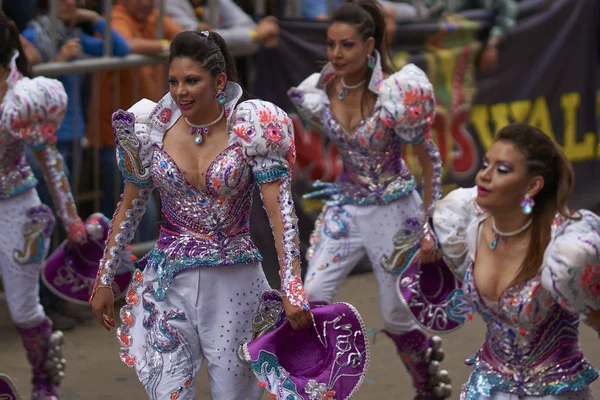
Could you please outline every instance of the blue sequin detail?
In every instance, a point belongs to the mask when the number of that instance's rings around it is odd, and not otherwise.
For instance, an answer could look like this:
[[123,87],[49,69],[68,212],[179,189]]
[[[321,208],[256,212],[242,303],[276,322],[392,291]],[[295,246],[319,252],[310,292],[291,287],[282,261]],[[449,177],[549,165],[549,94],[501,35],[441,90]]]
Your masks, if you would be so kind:
[[125,151],[119,146],[117,147],[119,154],[119,161],[118,165],[123,175],[124,179],[135,185],[138,188],[144,188],[152,185],[152,181],[153,180],[149,179],[145,181],[140,181],[136,179],[133,175],[129,173],[125,167]]
[[271,182],[275,181],[284,176],[289,176],[289,171],[285,168],[281,168],[275,167],[277,168],[272,168],[263,171],[253,172],[254,179],[258,184],[264,183]]
[[[251,367],[257,376],[262,377],[261,381],[266,380],[266,376],[274,371],[277,378],[282,378],[282,368],[279,363],[277,357],[273,354],[264,350],[261,350],[257,360],[250,363]],[[282,384],[283,388],[293,393],[287,396],[285,400],[298,400],[303,398],[298,392],[297,388],[294,382],[287,377]],[[294,397],[295,395],[299,397]]]
[[155,301],[164,301],[168,290],[172,284],[174,277],[181,272],[190,269],[202,267],[217,267],[226,265],[247,264],[257,262],[262,262],[262,257],[256,248],[249,254],[243,253],[239,256],[229,259],[225,259],[221,256],[197,258],[189,258],[185,257],[173,260],[169,260],[169,254],[155,247],[153,247],[149,253],[140,261],[146,264],[146,268],[153,268],[157,269],[157,287],[154,294]]

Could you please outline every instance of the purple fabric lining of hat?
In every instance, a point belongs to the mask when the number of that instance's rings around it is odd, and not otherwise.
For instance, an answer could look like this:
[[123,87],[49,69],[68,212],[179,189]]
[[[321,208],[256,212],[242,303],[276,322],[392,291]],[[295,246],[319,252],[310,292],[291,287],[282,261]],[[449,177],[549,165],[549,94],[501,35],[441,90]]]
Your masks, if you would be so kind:
[[[110,220],[100,213],[94,213],[85,222],[85,227],[88,240],[83,244],[76,246],[63,242],[48,258],[45,264],[42,276],[45,285],[56,295],[69,302],[84,305],[89,305],[88,300],[91,294],[100,261],[103,255],[105,242],[110,226]],[[130,281],[133,272],[133,268],[123,268],[115,276],[113,287],[116,299],[123,295]]]
[[[360,316],[354,307],[346,303],[337,303],[312,308],[313,320],[313,327],[305,330],[294,330],[282,316],[283,307],[277,307],[277,301],[281,302],[281,296],[275,291],[268,291],[261,294],[261,307],[255,316],[254,321],[262,321],[264,328],[266,320],[278,321],[270,324],[277,327],[267,333],[262,329],[262,336],[240,346],[239,354],[241,359],[250,363],[253,371],[259,380],[259,385],[264,387],[270,393],[283,400],[342,400],[351,398],[361,385],[369,364],[369,345],[364,325]],[[260,316],[266,310],[272,314],[268,319]],[[264,303],[269,303],[270,307],[264,307]]]
[[408,262],[406,267],[398,277],[397,284],[397,291],[400,298],[409,308],[419,324],[424,328],[434,333],[448,333],[462,326],[466,321],[471,309],[466,303],[461,283],[457,280],[443,259],[428,263],[420,263],[420,251],[417,251]]
[[0,399],[13,400],[19,400],[20,398],[18,393],[13,383],[9,377],[3,374],[0,374]]

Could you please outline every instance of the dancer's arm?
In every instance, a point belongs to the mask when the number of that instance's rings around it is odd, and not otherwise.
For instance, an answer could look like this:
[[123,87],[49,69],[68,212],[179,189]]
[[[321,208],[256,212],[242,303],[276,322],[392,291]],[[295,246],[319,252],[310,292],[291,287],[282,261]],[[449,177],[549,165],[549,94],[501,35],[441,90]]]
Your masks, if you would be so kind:
[[[114,325],[114,298],[112,288],[113,279],[132,240],[141,219],[145,212],[153,190],[153,183],[150,172],[153,152],[152,148],[150,115],[155,106],[154,102],[144,99],[134,105],[127,111],[119,110],[112,115],[112,123],[117,145],[117,164],[126,182],[124,192],[113,217],[105,248],[104,254],[101,260],[94,288],[90,300],[94,313],[102,325],[107,329]],[[108,317],[103,314],[106,308]]]
[[[113,217],[103,256],[100,262],[95,284],[91,296],[90,301],[94,313],[104,327],[110,329],[109,325],[114,327],[114,299],[112,287],[115,273],[119,269],[122,258],[126,253],[129,245],[133,239],[140,221],[146,210],[147,204],[151,198],[152,186],[139,188],[130,182],[126,182],[124,191]],[[108,321],[104,316],[105,308],[107,312]]]
[[42,168],[44,176],[54,203],[57,215],[61,220],[67,234],[68,241],[73,244],[82,243],[86,238],[85,230],[83,222],[78,214],[74,199],[72,195],[71,188],[64,170],[64,162],[62,157],[53,144],[49,144],[34,152],[35,155]]
[[34,152],[41,165],[59,217],[63,223],[70,242],[79,243],[85,240],[85,232],[83,223],[78,216],[69,184],[63,169],[63,159],[55,147],[56,133],[61,124],[66,110],[67,100],[67,95],[61,82],[56,80],[43,77],[37,77],[33,79],[23,78],[15,83],[8,101],[3,106],[1,119],[4,129],[16,138],[24,141]]
[[291,194],[291,172],[296,158],[293,125],[291,118],[282,110],[271,103],[255,100],[240,103],[231,118],[233,131],[240,139],[243,146],[244,154],[252,168],[254,181],[261,186],[261,193],[274,235],[280,265],[281,289],[284,293],[284,307],[289,321],[294,328],[307,327],[311,321],[308,302],[305,295],[300,273],[300,258],[297,220]]
[[297,220],[291,194],[291,181],[289,175],[284,175],[271,182],[261,183],[261,194],[265,208],[271,224],[275,241],[280,267],[281,289],[284,293],[284,304],[288,318],[293,328],[305,328],[310,326],[310,317],[307,312],[309,308],[308,301],[305,295],[301,277],[299,239]]

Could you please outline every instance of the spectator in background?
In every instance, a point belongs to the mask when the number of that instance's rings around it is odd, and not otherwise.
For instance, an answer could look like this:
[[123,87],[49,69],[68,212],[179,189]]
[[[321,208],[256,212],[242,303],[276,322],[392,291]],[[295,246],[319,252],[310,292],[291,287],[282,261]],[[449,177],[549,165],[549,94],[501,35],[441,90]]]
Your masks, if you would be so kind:
[[[103,54],[104,42],[101,37],[95,37],[81,32],[80,25],[89,24],[97,35],[103,35],[106,21],[96,12],[78,8],[75,0],[58,0],[57,21],[57,47],[56,61],[66,62],[83,58],[87,56],[99,56]],[[81,91],[84,74],[66,74],[57,77],[64,87],[69,97],[65,116],[62,125],[56,132],[57,140],[56,147],[65,161],[64,169],[69,177],[71,187],[75,188],[78,183],[73,178],[81,168],[81,153],[73,154],[73,142],[82,140],[86,127],[83,112]],[[49,10],[49,0],[40,0],[37,5],[41,13],[30,22],[27,28],[23,31],[22,36],[36,48],[38,56],[31,61],[50,62],[51,36]],[[41,301],[59,329],[67,330],[76,326],[77,321],[69,316],[73,311],[68,311],[64,303],[42,288]],[[57,206],[53,202],[40,164],[31,150],[26,149],[26,159],[39,183],[37,189],[41,200],[44,204]],[[113,31],[112,46],[114,55],[121,56],[128,54],[130,50],[128,43],[117,32]],[[59,239],[64,238],[65,234],[63,229],[59,227]],[[29,50],[29,54],[37,55]]]
[[33,65],[37,64],[41,62],[41,55],[34,45],[26,39],[20,34],[20,42],[26,57],[28,61],[29,65]]
[[[328,20],[329,0],[301,0],[301,14],[302,18],[307,19],[315,20],[324,21]],[[333,8],[336,8],[346,2],[344,0],[333,0]]]
[[11,19],[16,25],[19,31],[22,32],[26,27],[29,22],[33,16],[36,6],[38,0],[3,0],[2,5],[2,9],[5,13],[7,17]]
[[[232,53],[253,53],[260,44],[271,46],[277,43],[279,35],[279,26],[276,18],[272,16],[265,17],[257,23],[248,15],[232,0],[218,0],[219,10],[219,28],[214,30],[225,39]],[[212,30],[208,24],[209,18],[209,7],[202,7],[202,0],[169,0],[164,12],[184,29],[197,31]]]
[[491,30],[489,34],[487,42],[481,54],[479,64],[480,71],[484,73],[489,73],[496,69],[498,62],[498,47],[505,39],[507,34],[515,27],[518,14],[518,5],[516,0],[497,0],[493,1],[487,0],[449,0],[449,12],[460,12],[471,9],[483,8],[492,12],[494,17]]
[[498,61],[498,45],[505,39],[506,35],[514,28],[518,14],[518,5],[516,0],[380,0],[385,12],[386,20],[386,28],[389,39],[392,43],[398,23],[414,22],[428,20],[436,20],[440,18],[446,13],[457,13],[474,9],[485,9],[491,12],[493,16],[492,27],[486,44],[481,54],[479,65],[480,71],[484,73],[492,72],[497,67]]
[[[57,48],[56,61],[70,61],[87,57],[103,55],[104,41],[101,37],[95,37],[81,32],[80,25],[87,23],[91,25],[96,35],[103,35],[105,27],[105,20],[96,12],[89,10],[77,8],[75,0],[59,0],[57,17]],[[63,156],[69,169],[79,169],[80,164],[79,159],[80,155],[73,155],[73,140],[82,140],[86,128],[81,101],[80,91],[83,74],[67,74],[57,77],[63,84],[69,96],[67,109],[63,124],[57,132],[58,143],[57,147]],[[37,4],[42,13],[31,21],[22,35],[27,40],[36,48],[40,55],[39,61],[47,63],[50,59],[51,37],[50,27],[51,23],[48,13],[49,0],[42,0]],[[113,54],[117,56],[123,56],[129,53],[130,48],[127,42],[117,32],[113,31],[112,44]],[[43,184],[38,189],[43,202],[47,203],[50,199]],[[36,177],[41,177],[41,172],[37,163],[31,163]],[[33,161],[29,156],[28,161]],[[76,185],[77,181],[70,184]]]
[[[99,94],[93,93],[90,110],[91,118],[97,118],[99,129],[97,137],[91,125],[87,132],[87,137],[92,146],[99,148],[102,192],[100,211],[106,215],[113,215],[117,200],[124,186],[115,158],[116,145],[111,124],[112,113],[118,109],[127,109],[142,97],[157,102],[166,92],[167,75],[163,65],[156,65],[115,71],[99,72],[93,77],[97,82],[92,87],[99,90]],[[164,39],[158,39],[159,10],[154,7],[154,0],[120,0],[111,10],[111,27],[127,40],[133,53],[148,55],[154,55],[167,52],[169,48],[169,41],[184,29],[167,16],[163,17]],[[145,215],[140,224],[139,237],[142,242],[152,240],[154,236],[154,226],[157,220],[157,206],[154,201],[150,201]],[[114,100],[118,90],[118,105]],[[117,186],[117,178],[120,183],[120,191]]]

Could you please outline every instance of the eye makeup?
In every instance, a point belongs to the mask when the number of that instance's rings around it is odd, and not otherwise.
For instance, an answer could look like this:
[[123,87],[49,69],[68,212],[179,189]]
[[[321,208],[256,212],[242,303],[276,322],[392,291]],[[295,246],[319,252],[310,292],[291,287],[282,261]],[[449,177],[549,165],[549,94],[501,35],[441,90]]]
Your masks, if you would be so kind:
[[504,173],[510,173],[514,171],[514,169],[512,165],[510,163],[506,162],[499,162],[496,164],[498,164],[497,168],[499,172]]

